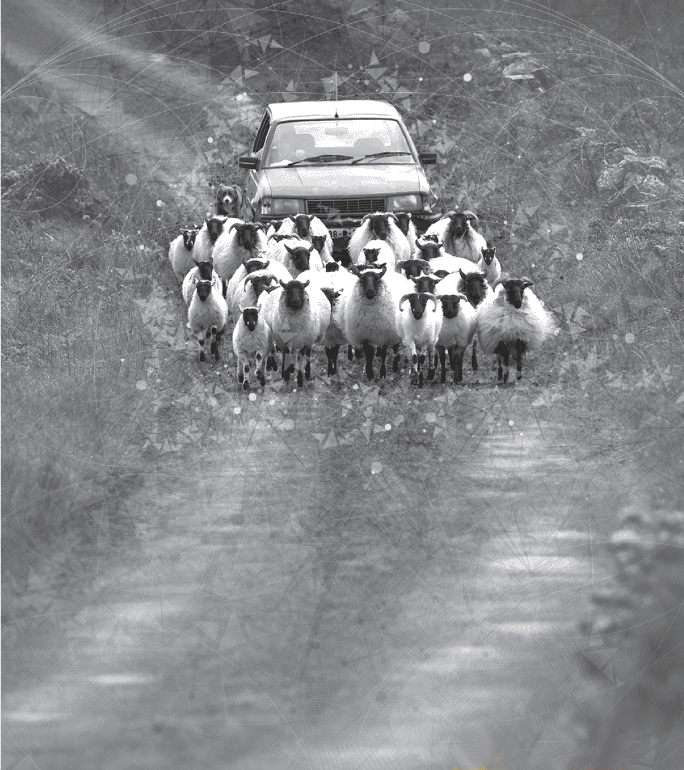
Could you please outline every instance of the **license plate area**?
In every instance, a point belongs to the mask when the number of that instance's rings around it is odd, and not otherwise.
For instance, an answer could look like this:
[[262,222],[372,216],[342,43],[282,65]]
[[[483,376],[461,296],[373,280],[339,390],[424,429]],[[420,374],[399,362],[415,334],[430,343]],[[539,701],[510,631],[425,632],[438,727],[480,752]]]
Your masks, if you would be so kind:
[[351,229],[343,228],[329,228],[329,231],[333,239],[346,238],[350,238],[352,233]]

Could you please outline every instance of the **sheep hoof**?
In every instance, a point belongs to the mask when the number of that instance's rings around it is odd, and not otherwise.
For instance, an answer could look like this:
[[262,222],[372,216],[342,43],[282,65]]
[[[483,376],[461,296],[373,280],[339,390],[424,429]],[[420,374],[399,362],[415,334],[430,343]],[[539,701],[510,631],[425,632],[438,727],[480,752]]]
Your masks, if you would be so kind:
[[199,358],[200,362],[204,362],[206,359],[206,357],[204,352],[203,349],[200,353]]
[[304,380],[303,376],[301,371],[299,371],[297,375],[297,383],[298,387],[299,387],[303,386]]
[[263,373],[264,372],[259,371],[257,374],[257,379],[261,387],[265,387],[265,377]]
[[430,369],[428,370],[427,379],[430,380],[430,381],[434,379],[435,373],[435,369]]
[[521,380],[522,378],[522,374],[521,372],[517,372],[516,375],[516,380]]
[[220,353],[218,349],[219,348],[217,348],[214,354],[214,359],[217,361],[221,360],[220,359]]
[[249,388],[249,381],[247,380],[246,379],[243,383],[242,388],[243,386],[243,390],[248,390]]

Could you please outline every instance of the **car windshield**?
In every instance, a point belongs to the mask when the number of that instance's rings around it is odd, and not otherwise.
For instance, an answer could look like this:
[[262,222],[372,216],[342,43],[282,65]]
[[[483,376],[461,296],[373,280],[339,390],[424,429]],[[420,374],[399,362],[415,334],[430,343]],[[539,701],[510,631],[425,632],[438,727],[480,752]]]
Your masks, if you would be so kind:
[[320,121],[304,121],[281,123],[276,127],[262,167],[286,167],[296,163],[297,166],[334,164],[343,165],[355,164],[412,163],[416,161],[398,122],[390,119],[340,119]]

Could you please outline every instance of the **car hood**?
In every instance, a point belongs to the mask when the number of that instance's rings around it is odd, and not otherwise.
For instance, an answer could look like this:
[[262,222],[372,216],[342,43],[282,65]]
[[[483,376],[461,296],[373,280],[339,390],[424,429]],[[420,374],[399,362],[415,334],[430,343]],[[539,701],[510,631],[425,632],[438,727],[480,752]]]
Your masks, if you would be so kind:
[[289,168],[268,168],[261,171],[262,196],[277,196],[310,198],[315,197],[328,198],[384,196],[403,193],[428,192],[428,183],[421,168],[414,165],[384,164],[376,163],[372,165],[343,166],[336,164],[328,164],[321,166],[297,166]]

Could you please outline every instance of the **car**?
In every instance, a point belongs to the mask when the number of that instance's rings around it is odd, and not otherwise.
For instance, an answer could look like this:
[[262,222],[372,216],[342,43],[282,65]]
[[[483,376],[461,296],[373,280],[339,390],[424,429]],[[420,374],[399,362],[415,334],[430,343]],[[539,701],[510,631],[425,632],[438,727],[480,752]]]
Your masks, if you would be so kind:
[[336,253],[344,250],[354,229],[360,225],[365,214],[381,211],[410,212],[420,233],[442,216],[433,212],[438,197],[431,190],[423,166],[436,163],[436,153],[418,153],[400,114],[392,105],[380,100],[342,100],[273,103],[268,105],[254,139],[252,155],[239,158],[239,167],[249,170],[247,193],[258,221],[277,224],[289,215],[308,214],[320,218],[331,232]]

